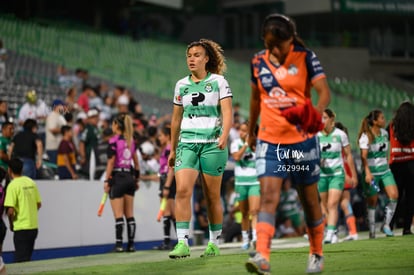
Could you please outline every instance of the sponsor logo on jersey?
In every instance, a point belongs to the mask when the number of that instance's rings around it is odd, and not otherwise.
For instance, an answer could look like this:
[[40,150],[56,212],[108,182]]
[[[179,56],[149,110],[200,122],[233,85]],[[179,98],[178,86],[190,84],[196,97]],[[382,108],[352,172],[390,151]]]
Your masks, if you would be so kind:
[[296,65],[292,64],[290,64],[287,71],[289,75],[296,75],[298,72],[298,67],[297,69]]
[[261,82],[263,86],[263,87],[267,88],[273,86],[272,84],[273,82],[273,76],[269,75],[271,76],[264,76],[261,78]]
[[259,76],[269,74],[271,74],[270,70],[266,69],[268,68],[262,67],[259,73]]
[[204,88],[206,92],[210,93],[213,89],[212,84],[211,83],[207,83]]

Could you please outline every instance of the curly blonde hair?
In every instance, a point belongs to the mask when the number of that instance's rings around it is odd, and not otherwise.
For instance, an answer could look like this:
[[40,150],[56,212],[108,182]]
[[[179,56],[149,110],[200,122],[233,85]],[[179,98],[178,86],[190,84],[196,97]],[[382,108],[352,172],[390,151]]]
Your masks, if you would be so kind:
[[189,49],[196,46],[200,46],[204,48],[206,52],[206,54],[209,58],[209,60],[206,65],[206,70],[209,72],[218,74],[222,75],[226,72],[227,66],[225,62],[224,52],[221,46],[217,43],[211,40],[202,38],[201,40],[191,42],[187,47],[186,51],[186,55],[188,53]]

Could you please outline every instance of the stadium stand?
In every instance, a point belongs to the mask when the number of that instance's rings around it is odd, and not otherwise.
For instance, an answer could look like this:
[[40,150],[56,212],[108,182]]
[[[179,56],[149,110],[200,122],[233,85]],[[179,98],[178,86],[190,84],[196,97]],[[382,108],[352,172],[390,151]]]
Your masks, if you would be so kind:
[[[133,93],[142,104],[146,113],[164,114],[172,111],[171,100],[175,82],[188,73],[184,60],[185,45],[171,42],[159,41],[147,39],[135,41],[130,38],[103,33],[98,33],[77,29],[72,29],[56,26],[45,26],[18,20],[10,16],[0,18],[0,32],[8,48],[11,52],[10,64],[8,72],[9,82],[0,86],[0,94],[8,94],[11,108],[16,109],[22,97],[14,95],[23,93],[29,88],[34,88],[39,91],[47,102],[62,94],[56,82],[56,65],[61,64],[70,69],[81,67],[89,70],[92,83],[103,82],[124,85],[132,88]],[[333,95],[330,107],[337,112],[338,120],[343,122],[350,130],[351,141],[355,139],[361,119],[371,110],[377,108],[383,109],[387,119],[391,119],[393,110],[405,99],[414,99],[413,96],[404,91],[370,80],[353,80],[337,77],[328,80],[334,96]],[[227,62],[228,68],[226,76],[233,90],[234,100],[241,104],[243,116],[248,114],[250,96],[249,71],[248,64],[228,58]]]

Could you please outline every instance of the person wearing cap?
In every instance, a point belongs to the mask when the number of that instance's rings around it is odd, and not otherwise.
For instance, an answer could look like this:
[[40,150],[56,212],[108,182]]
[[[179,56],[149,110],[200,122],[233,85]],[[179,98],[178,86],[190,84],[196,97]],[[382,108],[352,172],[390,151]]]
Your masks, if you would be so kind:
[[87,113],[87,120],[85,128],[81,134],[79,142],[79,154],[80,158],[79,160],[82,167],[82,171],[85,175],[89,176],[89,165],[91,153],[93,149],[97,146],[100,138],[100,135],[98,127],[99,117],[99,111],[96,109],[90,109]]
[[65,103],[59,99],[55,99],[52,104],[52,112],[50,112],[46,119],[46,135],[45,148],[50,162],[56,164],[57,158],[57,153],[60,142],[62,140],[61,127],[67,124],[67,123],[63,115],[64,111]]
[[38,128],[37,132],[41,139],[44,144],[45,140],[45,121],[50,109],[42,99],[38,98],[37,92],[34,90],[30,90],[25,94],[26,102],[21,107],[17,116],[18,118],[18,123],[21,127],[27,119],[33,119],[37,121]]
[[125,114],[129,113],[129,99],[127,95],[121,94],[117,99],[117,105],[118,113],[125,113]]

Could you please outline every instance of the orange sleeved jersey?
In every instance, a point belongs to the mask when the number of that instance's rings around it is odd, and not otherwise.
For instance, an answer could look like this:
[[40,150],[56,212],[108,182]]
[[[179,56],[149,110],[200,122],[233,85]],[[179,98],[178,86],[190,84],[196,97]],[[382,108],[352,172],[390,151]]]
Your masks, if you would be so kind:
[[284,64],[276,65],[269,60],[270,50],[263,50],[255,54],[251,61],[251,81],[253,86],[256,87],[260,94],[260,125],[258,134],[258,138],[271,143],[290,144],[297,143],[306,140],[309,136],[298,130],[296,126],[289,123],[281,114],[281,110],[292,106],[305,104],[305,98],[310,98],[310,91],[312,83],[319,79],[326,77],[323,69],[315,53],[306,48],[296,45],[292,45],[286,58]]

